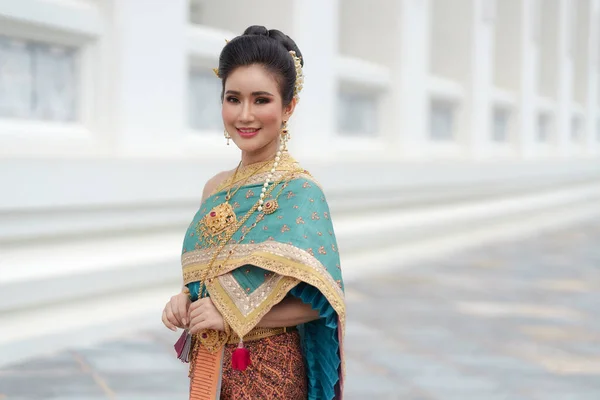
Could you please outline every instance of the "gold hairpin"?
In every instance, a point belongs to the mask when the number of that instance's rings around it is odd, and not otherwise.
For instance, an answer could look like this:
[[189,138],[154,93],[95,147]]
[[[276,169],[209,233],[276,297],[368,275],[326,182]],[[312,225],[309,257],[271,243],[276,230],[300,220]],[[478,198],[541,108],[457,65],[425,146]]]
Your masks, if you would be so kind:
[[[217,78],[220,78],[219,72],[218,68],[214,68],[212,69],[215,74]],[[224,39],[227,45],[229,42],[229,40],[228,39]]]
[[294,96],[297,102],[299,101],[299,94],[303,88],[304,77],[302,68],[301,59],[297,56],[295,51],[291,50],[289,52],[293,58],[296,72],[296,79],[294,92]]

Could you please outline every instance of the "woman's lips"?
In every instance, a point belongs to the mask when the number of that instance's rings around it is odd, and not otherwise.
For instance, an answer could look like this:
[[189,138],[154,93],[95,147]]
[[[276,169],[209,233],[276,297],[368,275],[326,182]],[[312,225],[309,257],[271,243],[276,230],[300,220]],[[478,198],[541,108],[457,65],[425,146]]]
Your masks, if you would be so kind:
[[251,138],[257,135],[260,130],[260,128],[258,129],[248,129],[244,128],[242,129],[236,128],[238,135],[243,138]]

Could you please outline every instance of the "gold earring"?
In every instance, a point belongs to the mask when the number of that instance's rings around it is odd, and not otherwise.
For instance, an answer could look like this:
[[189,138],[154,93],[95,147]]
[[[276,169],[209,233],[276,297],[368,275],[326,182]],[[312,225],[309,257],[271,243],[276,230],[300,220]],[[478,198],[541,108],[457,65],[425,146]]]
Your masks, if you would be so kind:
[[281,139],[283,143],[284,147],[283,145],[284,150],[287,150],[287,142],[289,141],[290,137],[289,131],[287,125],[287,121],[284,120],[282,124],[281,133]]
[[224,136],[227,140],[227,145],[231,144],[230,143],[231,136],[230,135],[227,131],[228,130],[224,129]]

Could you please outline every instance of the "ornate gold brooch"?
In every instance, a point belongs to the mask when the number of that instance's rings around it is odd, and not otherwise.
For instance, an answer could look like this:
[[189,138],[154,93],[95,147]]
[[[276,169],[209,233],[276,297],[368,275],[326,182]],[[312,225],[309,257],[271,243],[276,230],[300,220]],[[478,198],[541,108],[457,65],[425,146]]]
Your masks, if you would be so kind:
[[272,214],[276,211],[278,207],[278,203],[277,200],[272,199],[266,201],[263,206],[263,212],[268,215],[268,214]]
[[201,345],[205,347],[209,353],[213,353],[221,348],[225,344],[228,342],[229,334],[221,331],[217,331],[212,329],[207,329],[197,334],[198,341],[200,341]]
[[204,223],[210,234],[214,236],[224,231],[229,227],[235,226],[237,222],[237,218],[234,210],[232,206],[228,203],[223,203],[213,208],[204,218]]

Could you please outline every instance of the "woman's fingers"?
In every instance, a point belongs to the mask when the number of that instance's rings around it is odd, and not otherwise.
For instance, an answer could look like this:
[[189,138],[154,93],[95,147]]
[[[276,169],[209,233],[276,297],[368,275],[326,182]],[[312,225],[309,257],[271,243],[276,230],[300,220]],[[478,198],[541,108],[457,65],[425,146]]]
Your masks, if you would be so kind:
[[162,321],[165,326],[170,329],[174,331],[178,330],[177,329],[177,327],[175,326],[168,320],[167,315],[166,308],[163,312],[162,317]]
[[182,326],[181,322],[174,314],[172,308],[169,303],[169,305],[170,306],[166,307],[166,315],[167,319],[172,325],[176,327],[180,327]]
[[202,331],[206,329],[210,329],[211,327],[211,325],[209,321],[205,320],[200,322],[191,329],[190,328],[190,333],[197,333]]
[[201,298],[190,304],[189,311],[191,312],[198,309],[199,308],[203,307],[210,299],[208,298]]
[[177,307],[178,309],[179,317],[185,327],[188,323],[189,323],[189,321],[187,317],[188,311],[188,309],[190,305],[190,300],[188,296],[180,296],[179,299]]
[[189,313],[189,319],[191,320],[195,317],[203,313],[207,310],[207,300],[209,301],[211,300],[207,299],[203,298],[193,302],[189,307],[188,315]]
[[190,333],[195,333],[200,331],[205,328],[201,328],[205,323],[206,325],[206,316],[202,314],[201,314],[190,320]]
[[179,316],[179,310],[177,300],[177,296],[173,296],[170,300],[169,304],[169,308],[176,319],[177,321],[181,321],[182,319],[180,314]]

